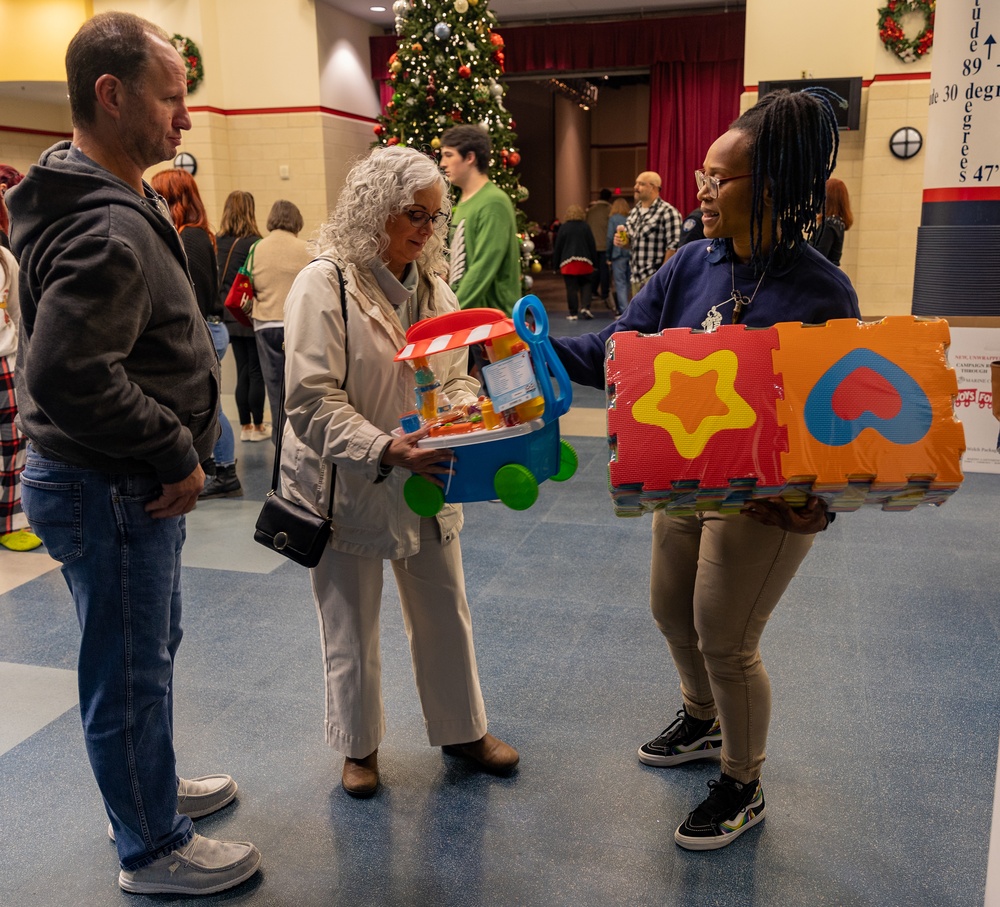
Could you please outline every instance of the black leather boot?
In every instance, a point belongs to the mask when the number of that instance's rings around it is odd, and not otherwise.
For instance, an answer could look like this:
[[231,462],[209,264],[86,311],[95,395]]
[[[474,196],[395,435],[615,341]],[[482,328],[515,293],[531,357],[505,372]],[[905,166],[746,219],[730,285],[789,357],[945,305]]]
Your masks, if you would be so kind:
[[199,500],[226,497],[238,497],[243,496],[243,490],[236,473],[235,463],[228,466],[217,466],[215,475],[208,478],[203,490],[199,495]]

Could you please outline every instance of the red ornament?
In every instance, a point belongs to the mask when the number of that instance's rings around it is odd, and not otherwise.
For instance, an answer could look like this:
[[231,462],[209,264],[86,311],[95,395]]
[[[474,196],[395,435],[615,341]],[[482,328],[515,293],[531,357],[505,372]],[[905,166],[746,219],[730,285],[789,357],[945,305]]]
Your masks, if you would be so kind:
[[471,70],[469,66],[464,64],[458,68],[458,72],[459,76],[464,79],[468,79],[471,78]]
[[511,167],[517,167],[521,161],[521,157],[518,152],[514,151],[509,154],[508,158],[508,162]]
[[434,95],[430,93],[428,93],[425,98],[425,102],[428,107],[434,107],[436,103],[436,99]]
[[516,129],[516,124],[515,122],[512,118],[509,122],[509,129],[514,130]]
[[462,116],[461,111],[456,109],[452,110],[450,115],[453,121],[457,123],[462,122]]
[[504,48],[504,41],[501,36],[497,33],[491,31],[490,38],[490,43],[498,48]]
[[383,134],[384,130],[383,126],[380,123],[373,128],[373,131],[376,136],[380,136]]
[[398,144],[399,140],[397,136],[391,136],[387,141],[387,145],[392,146]]
[[501,73],[505,72],[504,65],[505,55],[500,51],[496,51],[492,54],[492,58],[500,68]]

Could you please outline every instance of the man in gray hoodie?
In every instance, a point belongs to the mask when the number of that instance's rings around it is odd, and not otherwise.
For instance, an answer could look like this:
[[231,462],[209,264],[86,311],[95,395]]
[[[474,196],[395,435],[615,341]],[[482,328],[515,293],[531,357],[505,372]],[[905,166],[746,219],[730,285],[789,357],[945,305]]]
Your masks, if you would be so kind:
[[228,774],[178,780],[173,745],[173,666],[181,635],[181,559],[186,513],[193,509],[205,482],[202,467],[218,437],[219,367],[207,326],[198,309],[181,242],[163,202],[141,178],[146,169],[173,156],[191,122],[186,106],[186,67],[164,31],[135,15],[115,12],[95,16],[71,39],[66,60],[74,138],[50,148],[7,199],[13,225],[12,244],[20,263],[22,317],[16,386],[20,429],[31,440],[23,480],[23,507],[34,529],[58,561],[73,597],[82,633],[78,670],[81,712],[88,755],[106,807],[121,866],[119,885],[139,893],[208,894],[237,885],[256,873],[262,856],[251,843],[226,844],[196,835],[191,820],[231,803],[238,788]]

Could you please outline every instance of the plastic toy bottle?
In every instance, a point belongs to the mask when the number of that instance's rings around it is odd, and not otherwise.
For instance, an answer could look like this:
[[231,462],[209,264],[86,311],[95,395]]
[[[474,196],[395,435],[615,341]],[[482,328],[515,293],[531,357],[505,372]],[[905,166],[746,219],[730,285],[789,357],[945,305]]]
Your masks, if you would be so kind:
[[439,409],[439,392],[440,384],[430,366],[426,357],[418,357],[414,359],[415,371],[417,411],[425,422],[432,420],[437,416]]
[[501,427],[503,423],[499,416],[495,413],[492,402],[489,398],[482,398],[480,403],[483,425],[485,429],[490,430]]

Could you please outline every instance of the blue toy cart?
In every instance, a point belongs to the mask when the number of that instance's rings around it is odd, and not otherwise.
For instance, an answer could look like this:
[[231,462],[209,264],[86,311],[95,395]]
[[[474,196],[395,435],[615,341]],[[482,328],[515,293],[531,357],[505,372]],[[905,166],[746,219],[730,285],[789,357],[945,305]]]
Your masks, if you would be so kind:
[[422,476],[413,474],[404,485],[404,496],[411,509],[422,516],[433,516],[446,504],[498,499],[514,510],[525,510],[537,500],[539,484],[548,479],[564,482],[574,474],[579,460],[571,445],[560,439],[558,418],[567,412],[573,399],[570,381],[549,340],[549,325],[546,311],[536,295],[523,296],[514,307],[512,320],[495,309],[468,309],[419,322],[407,332],[408,345],[395,357],[398,362],[515,333],[528,345],[536,381],[545,403],[541,417],[519,425],[463,434],[423,438],[417,445],[424,449],[450,449],[457,459],[443,489]]

